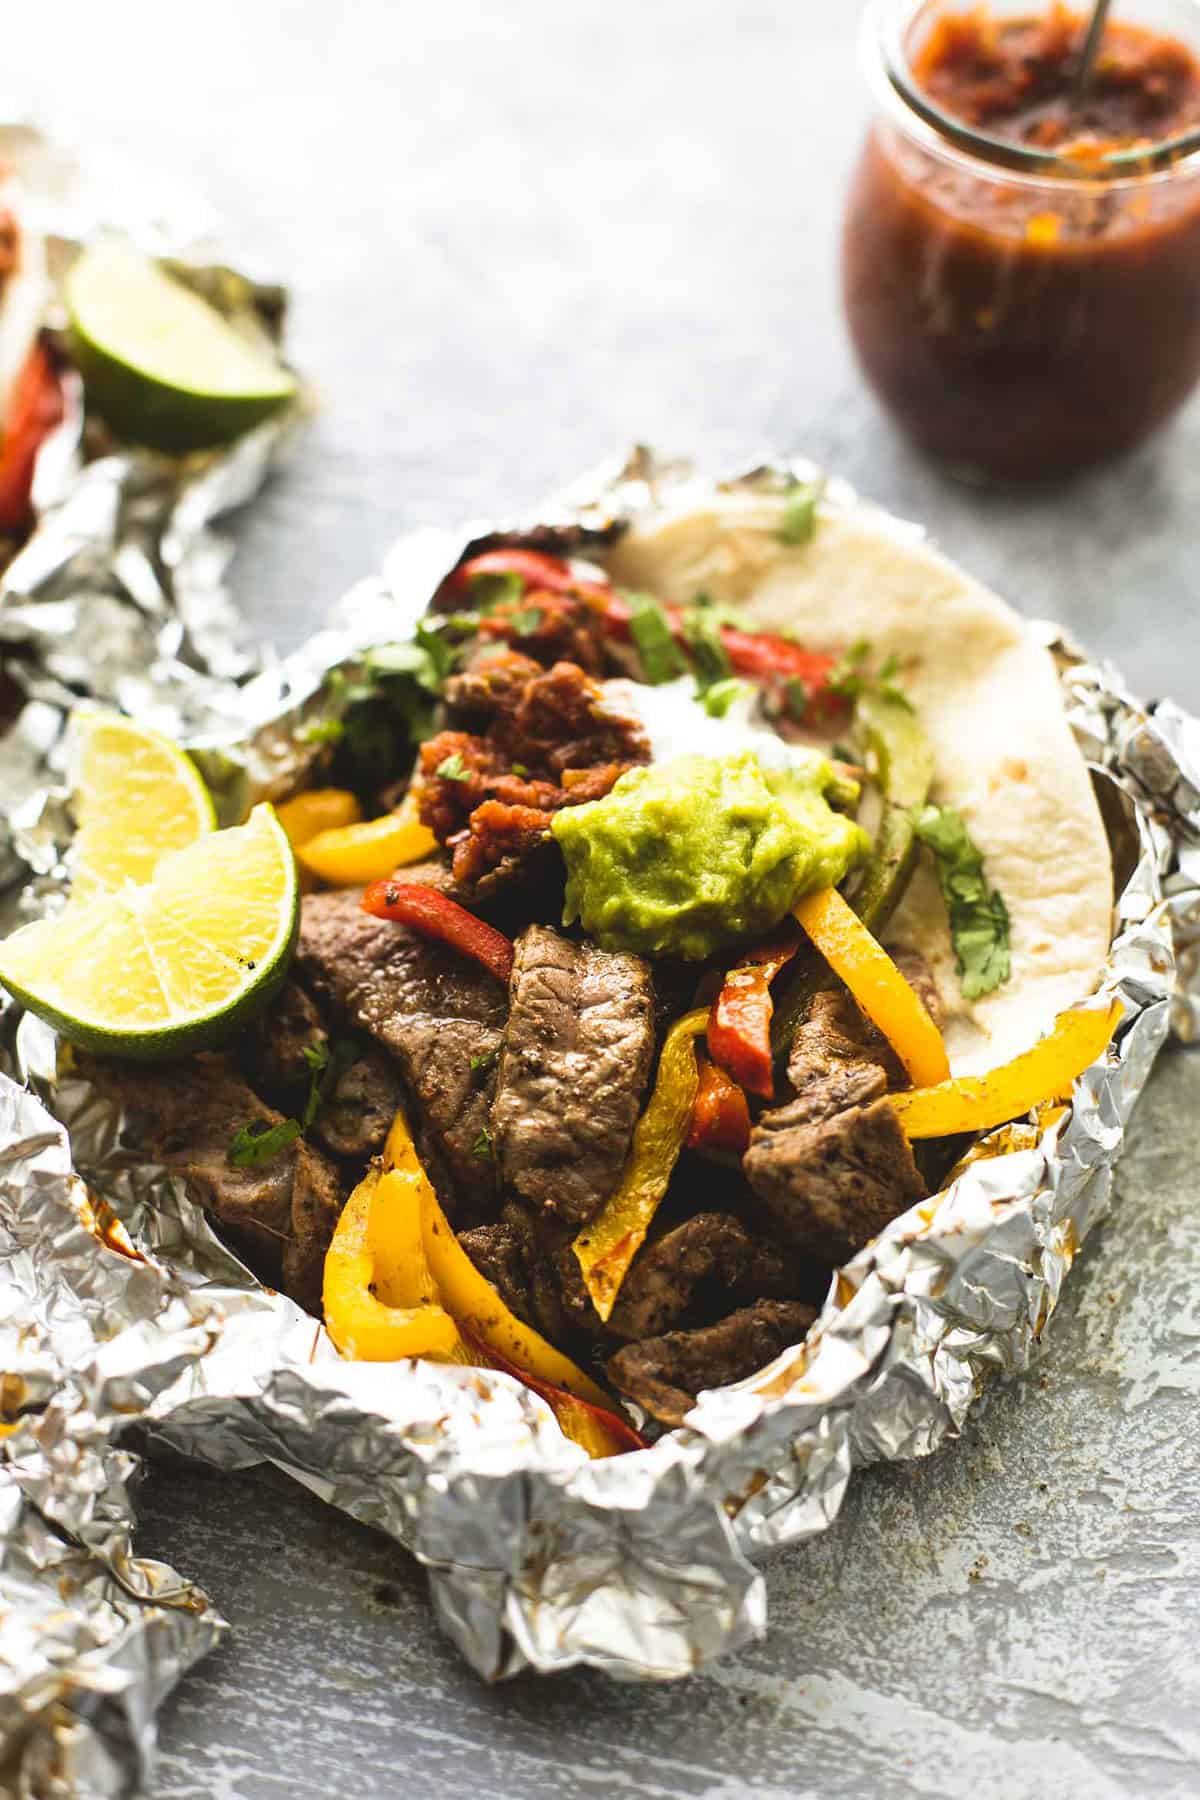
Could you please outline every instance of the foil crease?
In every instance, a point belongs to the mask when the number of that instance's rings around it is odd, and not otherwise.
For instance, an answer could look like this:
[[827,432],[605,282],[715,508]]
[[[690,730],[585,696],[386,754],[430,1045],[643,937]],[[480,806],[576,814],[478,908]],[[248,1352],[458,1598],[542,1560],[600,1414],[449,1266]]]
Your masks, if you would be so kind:
[[[636,1454],[594,1464],[563,1437],[540,1399],[499,1373],[417,1364],[396,1368],[340,1361],[321,1327],[284,1297],[263,1289],[213,1233],[176,1180],[126,1146],[118,1112],[77,1075],[47,1027],[11,1009],[4,1018],[0,1094],[0,1222],[13,1249],[0,1273],[15,1430],[0,1446],[14,1531],[6,1552],[27,1625],[4,1669],[5,1737],[40,1779],[58,1722],[100,1793],[137,1769],[149,1746],[156,1699],[221,1628],[194,1588],[133,1556],[130,1433],[233,1469],[269,1461],[351,1516],[385,1531],[427,1565],[438,1619],[476,1670],[489,1679],[586,1663],[631,1680],[678,1678],[766,1629],[763,1554],[830,1526],[856,1466],[928,1454],[958,1429],[987,1377],[1031,1361],[1083,1240],[1109,1204],[1126,1122],[1170,1026],[1194,1036],[1200,923],[1200,724],[1168,703],[1147,707],[1052,630],[1069,717],[1095,775],[1120,881],[1103,992],[1124,1006],[1116,1042],[1057,1111],[994,1132],[968,1155],[948,1188],[897,1220],[839,1274],[809,1339],[751,1380],[701,1396],[686,1425]],[[162,724],[186,736],[231,809],[300,784],[314,752],[306,727],[329,712],[372,646],[408,636],[442,575],[468,550],[512,538],[585,556],[637,511],[704,492],[699,475],[643,452],[568,491],[532,522],[410,534],[301,651],[247,681],[202,672],[215,701],[206,714],[189,684],[149,679]],[[70,825],[60,794],[25,787],[16,827],[33,905],[49,904],[62,876]],[[80,1579],[52,1626],[43,1567],[47,1530]],[[734,480],[773,488],[813,472],[807,463],[768,463]],[[42,733],[58,730],[53,692],[45,693]],[[136,1668],[120,1645],[140,1620]],[[830,483],[830,504],[857,504],[848,488]],[[22,1704],[32,1682],[43,1710]]]

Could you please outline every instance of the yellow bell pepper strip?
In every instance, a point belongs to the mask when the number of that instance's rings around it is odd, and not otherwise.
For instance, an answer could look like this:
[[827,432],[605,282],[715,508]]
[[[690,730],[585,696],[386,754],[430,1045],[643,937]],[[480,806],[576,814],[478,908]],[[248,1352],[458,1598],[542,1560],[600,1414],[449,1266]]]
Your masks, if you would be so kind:
[[421,1202],[427,1178],[419,1165],[414,1169],[404,1168],[384,1172],[375,1190],[367,1225],[367,1248],[373,1260],[373,1290],[390,1307],[440,1306],[441,1299],[425,1256],[421,1222]]
[[521,1369],[603,1409],[611,1403],[602,1388],[532,1328],[511,1313],[494,1286],[477,1269],[455,1235],[430,1185],[422,1195],[422,1231],[427,1260],[446,1309],[465,1331]]
[[646,1440],[629,1424],[610,1408],[594,1405],[530,1373],[507,1359],[468,1330],[463,1334],[476,1366],[497,1368],[531,1389],[549,1404],[565,1436],[577,1443],[595,1460],[646,1447]]
[[[376,1246],[376,1284],[384,1299],[411,1305],[430,1293],[440,1301],[447,1297],[457,1322],[458,1341],[450,1359],[470,1366],[499,1368],[546,1398],[565,1434],[596,1458],[644,1447],[644,1440],[613,1411],[604,1391],[531,1329],[510,1313],[497,1292],[470,1262],[445,1218],[417,1154],[405,1113],[398,1110],[384,1149],[384,1172],[371,1213],[370,1241]],[[390,1183],[392,1190],[386,1207],[380,1204]]]
[[619,1186],[596,1218],[579,1233],[572,1245],[589,1294],[601,1319],[607,1321],[628,1268],[646,1236],[686,1140],[699,1087],[699,1078],[694,1042],[708,1028],[709,1008],[699,1008],[677,1020],[668,1033],[662,1049],[652,1096],[634,1131],[631,1153]]
[[390,1306],[371,1292],[375,1274],[375,1256],[370,1245],[370,1219],[379,1188],[385,1178],[374,1168],[353,1191],[342,1211],[324,1262],[323,1307],[328,1334],[342,1355],[355,1360],[387,1361],[416,1356],[452,1354],[459,1340],[455,1322],[440,1305],[428,1303],[401,1307]]
[[319,835],[329,830],[347,827],[361,820],[361,809],[355,795],[347,790],[335,788],[320,788],[302,792],[277,807],[276,814],[294,850],[298,850]]
[[438,842],[417,816],[415,800],[410,792],[396,811],[368,821],[346,823],[320,832],[297,847],[297,859],[302,867],[332,886],[357,887],[386,877],[397,869],[425,859],[438,851]]
[[942,1036],[913,988],[839,892],[831,887],[805,894],[794,908],[794,915],[820,953],[894,1049],[916,1087],[931,1087],[949,1079],[950,1071]]
[[1059,1015],[1052,1030],[1030,1049],[1009,1062],[981,1075],[963,1076],[892,1096],[891,1102],[907,1135],[913,1139],[982,1131],[1018,1118],[1042,1103],[1068,1095],[1075,1079],[1103,1053],[1123,1012],[1119,1000],[1105,1006],[1075,1008]]

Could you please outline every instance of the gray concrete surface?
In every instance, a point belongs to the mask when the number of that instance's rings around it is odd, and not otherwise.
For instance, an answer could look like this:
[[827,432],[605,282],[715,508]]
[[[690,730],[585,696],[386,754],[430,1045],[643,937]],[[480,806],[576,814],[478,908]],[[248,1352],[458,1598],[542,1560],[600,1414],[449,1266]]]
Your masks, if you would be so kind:
[[[229,218],[261,267],[294,286],[294,348],[323,400],[315,425],[240,533],[239,588],[255,625],[286,647],[409,525],[519,506],[636,434],[719,462],[770,446],[808,451],[886,504],[929,522],[945,546],[1029,612],[1057,617],[1122,664],[1137,687],[1200,706],[1197,509],[1200,498],[1200,406],[1144,454],[1071,488],[1025,496],[982,495],[949,485],[898,442],[859,383],[840,326],[835,272],[839,207],[865,115],[849,0],[514,2],[509,4],[207,0],[203,7],[66,1],[25,14],[5,37],[6,88],[21,102],[201,193]],[[230,1641],[184,1684],[164,1714],[156,1800],[366,1796],[779,1796],[1186,1796],[1200,1792],[1198,1280],[1193,1176],[1200,1063],[1172,1057],[1144,1103],[1113,1218],[1078,1270],[1038,1371],[993,1393],[960,1442],[923,1465],[867,1474],[829,1537],[777,1559],[770,1572],[771,1636],[707,1675],[670,1690],[624,1689],[588,1675],[483,1690],[436,1635],[419,1573],[395,1551],[277,1479],[156,1466],[146,1486],[146,1545],[205,1583],[236,1627]]]

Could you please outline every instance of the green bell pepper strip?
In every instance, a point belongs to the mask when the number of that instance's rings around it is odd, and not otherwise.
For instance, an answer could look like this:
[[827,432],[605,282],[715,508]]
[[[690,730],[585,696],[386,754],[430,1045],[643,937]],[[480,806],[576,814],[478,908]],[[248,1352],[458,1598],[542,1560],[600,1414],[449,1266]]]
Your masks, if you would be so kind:
[[[863,742],[874,758],[883,800],[883,810],[870,857],[852,879],[846,898],[872,934],[879,936],[904,895],[916,861],[918,846],[911,812],[926,802],[933,777],[933,753],[916,714],[905,701],[865,685],[856,702],[856,723]],[[813,996],[827,975],[823,963],[814,955],[799,956],[776,995],[771,1036],[776,1058],[785,1057]]]

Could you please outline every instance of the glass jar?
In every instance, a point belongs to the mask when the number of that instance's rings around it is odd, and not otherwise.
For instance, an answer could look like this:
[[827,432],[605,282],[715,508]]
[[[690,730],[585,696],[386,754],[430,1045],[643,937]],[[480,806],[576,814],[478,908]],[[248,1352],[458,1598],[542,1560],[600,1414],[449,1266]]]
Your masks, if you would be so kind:
[[[1087,158],[1002,140],[950,117],[916,84],[912,63],[942,15],[967,9],[930,0],[872,0],[865,13],[863,46],[877,110],[849,195],[843,242],[843,293],[850,333],[866,376],[896,421],[924,451],[963,477],[1010,482],[1067,475],[1132,448],[1173,414],[1200,379],[1200,130]],[[1134,8],[1136,24],[1200,50],[1200,0],[1145,0]],[[989,8],[1001,18],[1037,17],[1037,0]]]

